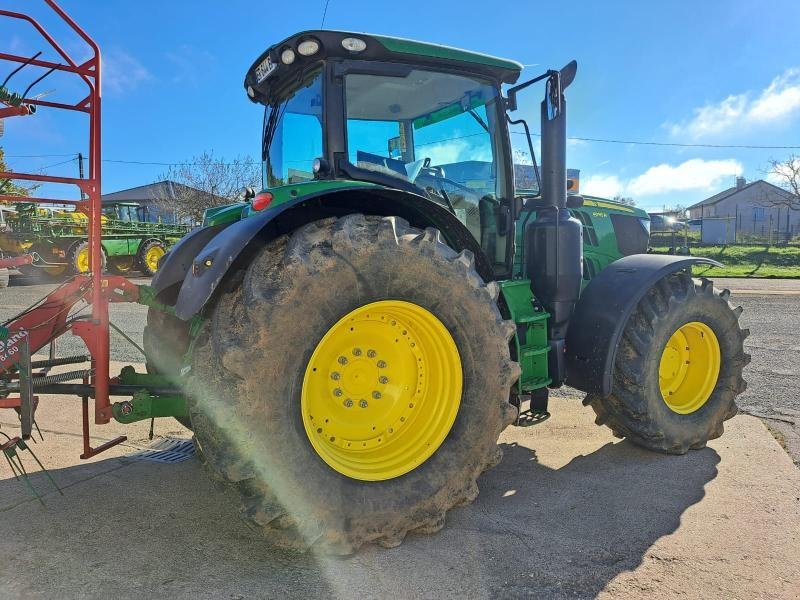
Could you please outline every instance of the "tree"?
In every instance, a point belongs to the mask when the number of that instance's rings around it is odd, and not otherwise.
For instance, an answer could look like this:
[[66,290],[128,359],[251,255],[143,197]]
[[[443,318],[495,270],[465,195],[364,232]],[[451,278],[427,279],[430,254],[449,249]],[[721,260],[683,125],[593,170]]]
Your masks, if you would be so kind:
[[[0,179],[0,195],[27,196],[35,188],[29,188],[15,184],[13,180],[5,179]],[[0,146],[0,172],[9,172],[4,159],[4,149]],[[3,203],[1,200],[0,204]]]
[[629,206],[636,206],[636,201],[631,197],[625,197],[618,195],[612,198],[613,201]]
[[201,222],[205,209],[234,202],[240,197],[245,187],[259,187],[261,179],[261,166],[250,157],[236,157],[231,162],[215,158],[212,152],[205,152],[187,162],[172,166],[161,177],[161,181],[174,182],[183,185],[175,186],[161,186],[162,193],[155,200],[162,210],[187,216],[195,223]]
[[793,154],[783,161],[773,159],[769,161],[767,172],[771,179],[787,193],[783,194],[778,193],[766,195],[759,200],[761,204],[771,207],[785,207],[792,210],[800,210],[800,156]]

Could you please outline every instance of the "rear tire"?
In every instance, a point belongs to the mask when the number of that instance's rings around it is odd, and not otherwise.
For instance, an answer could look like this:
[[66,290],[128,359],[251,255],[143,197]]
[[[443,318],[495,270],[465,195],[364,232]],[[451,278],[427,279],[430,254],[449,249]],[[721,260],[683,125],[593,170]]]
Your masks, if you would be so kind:
[[[587,395],[584,404],[591,405],[597,415],[596,423],[609,426],[617,437],[624,437],[639,445],[655,451],[673,454],[683,454],[690,450],[704,447],[707,441],[722,436],[725,421],[737,413],[735,398],[747,388],[742,376],[743,369],[750,361],[750,356],[743,351],[743,341],[750,332],[740,328],[738,323],[741,307],[733,308],[727,300],[730,292],[715,290],[709,280],[693,280],[687,273],[672,274],[661,281],[645,295],[630,318],[623,333],[615,360],[611,396]],[[660,385],[659,370],[664,350],[676,331],[693,322],[711,329],[719,348],[719,366],[717,379],[710,392],[682,413],[670,408]]]
[[[502,319],[496,304],[498,285],[485,285],[474,269],[472,255],[467,251],[457,253],[443,243],[437,230],[416,231],[400,218],[353,215],[314,222],[269,243],[253,260],[245,272],[224,290],[196,343],[193,359],[190,408],[197,443],[209,468],[240,491],[244,518],[282,547],[314,547],[345,555],[372,541],[387,547],[399,545],[408,532],[431,533],[443,527],[446,510],[473,501],[478,493],[476,478],[502,458],[496,439],[517,415],[509,401],[510,387],[519,376],[519,366],[509,358],[508,341],[515,331],[513,323]],[[432,455],[407,473],[374,482],[345,476],[314,449],[301,412],[301,390],[308,381],[312,353],[343,315],[369,304],[386,300],[409,302],[430,312],[447,328],[457,348],[463,374],[463,391],[453,427]],[[330,399],[335,407],[347,402],[345,396]],[[375,357],[368,341],[362,353]],[[353,416],[362,409],[356,396]],[[386,437],[393,445],[400,439]]]
[[117,256],[108,258],[108,268],[111,273],[122,276],[128,276],[134,270],[136,259],[132,256]]

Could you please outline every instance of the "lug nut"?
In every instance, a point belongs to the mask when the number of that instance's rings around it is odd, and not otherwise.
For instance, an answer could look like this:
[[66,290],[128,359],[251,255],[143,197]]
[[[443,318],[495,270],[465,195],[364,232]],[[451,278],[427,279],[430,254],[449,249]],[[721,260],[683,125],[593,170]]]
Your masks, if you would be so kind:
[[377,363],[377,367],[380,368],[386,368],[387,365],[385,361],[381,360],[380,359]]
[[343,395],[343,393],[341,389],[339,388],[335,388],[333,394],[334,392],[334,396],[339,397]]
[[376,354],[377,354],[374,350],[370,349],[369,351],[368,349],[367,356],[370,358],[375,358]]
[[381,397],[381,393],[378,391],[373,391],[372,396],[375,399],[380,399]]
[[389,380],[388,377],[384,376],[380,376],[379,378],[379,382],[382,384],[387,384]]
[[353,406],[353,402],[351,398],[350,400],[349,398],[345,400],[344,399],[343,405],[348,408],[352,407]]
[[362,400],[359,401],[359,406],[362,408],[366,408],[368,405],[367,401],[362,399]]
[[339,364],[344,365],[348,362],[346,357],[344,356],[340,356],[338,359]]
[[332,372],[331,375],[331,379],[335,381],[337,381],[340,379],[341,375],[337,372]]
[[352,354],[357,357],[362,355],[362,350],[359,348],[355,348],[352,350]]

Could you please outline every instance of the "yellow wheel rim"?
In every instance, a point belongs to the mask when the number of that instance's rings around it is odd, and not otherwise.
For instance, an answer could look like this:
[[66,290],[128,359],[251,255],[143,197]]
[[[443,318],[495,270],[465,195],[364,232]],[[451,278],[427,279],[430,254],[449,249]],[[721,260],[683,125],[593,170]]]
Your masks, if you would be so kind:
[[55,277],[62,275],[66,271],[66,267],[63,265],[57,265],[53,266],[44,267],[43,270],[49,275]]
[[460,357],[454,340],[441,321],[429,311],[415,304],[403,301],[388,300],[368,304],[354,310],[334,324],[318,344],[306,367],[301,394],[302,419],[307,436],[318,455],[334,470],[353,479],[371,481],[391,479],[412,471],[433,455],[450,432],[460,405],[462,389],[462,370]]
[[75,265],[79,273],[85,273],[89,272],[89,258],[90,254],[88,248],[82,248],[77,254],[75,261]]
[[716,386],[720,368],[721,355],[719,343],[712,329],[703,322],[689,322],[677,329],[669,339],[662,353],[659,368],[659,384],[663,400],[672,411],[681,414],[690,414],[704,406]]
[[152,271],[156,271],[158,267],[159,260],[165,253],[164,247],[159,246],[153,246],[148,249],[145,255],[145,261],[148,267]]
[[116,270],[121,273],[126,273],[132,270],[134,263],[134,257],[131,256],[127,257],[117,257],[113,259],[113,265]]

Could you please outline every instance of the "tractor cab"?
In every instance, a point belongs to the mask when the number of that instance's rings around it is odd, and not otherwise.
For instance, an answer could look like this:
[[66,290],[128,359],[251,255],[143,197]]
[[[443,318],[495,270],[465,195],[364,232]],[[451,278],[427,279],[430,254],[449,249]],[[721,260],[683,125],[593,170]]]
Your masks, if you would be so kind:
[[515,82],[522,67],[515,62],[427,43],[326,30],[300,33],[268,49],[249,70],[245,83],[249,98],[265,105],[262,154],[264,185],[278,203],[287,187],[302,194],[309,184],[348,182],[355,186],[371,185],[403,191],[434,204],[455,217],[481,247],[496,273],[509,271],[512,237],[510,227],[514,194],[513,170],[501,84]]

